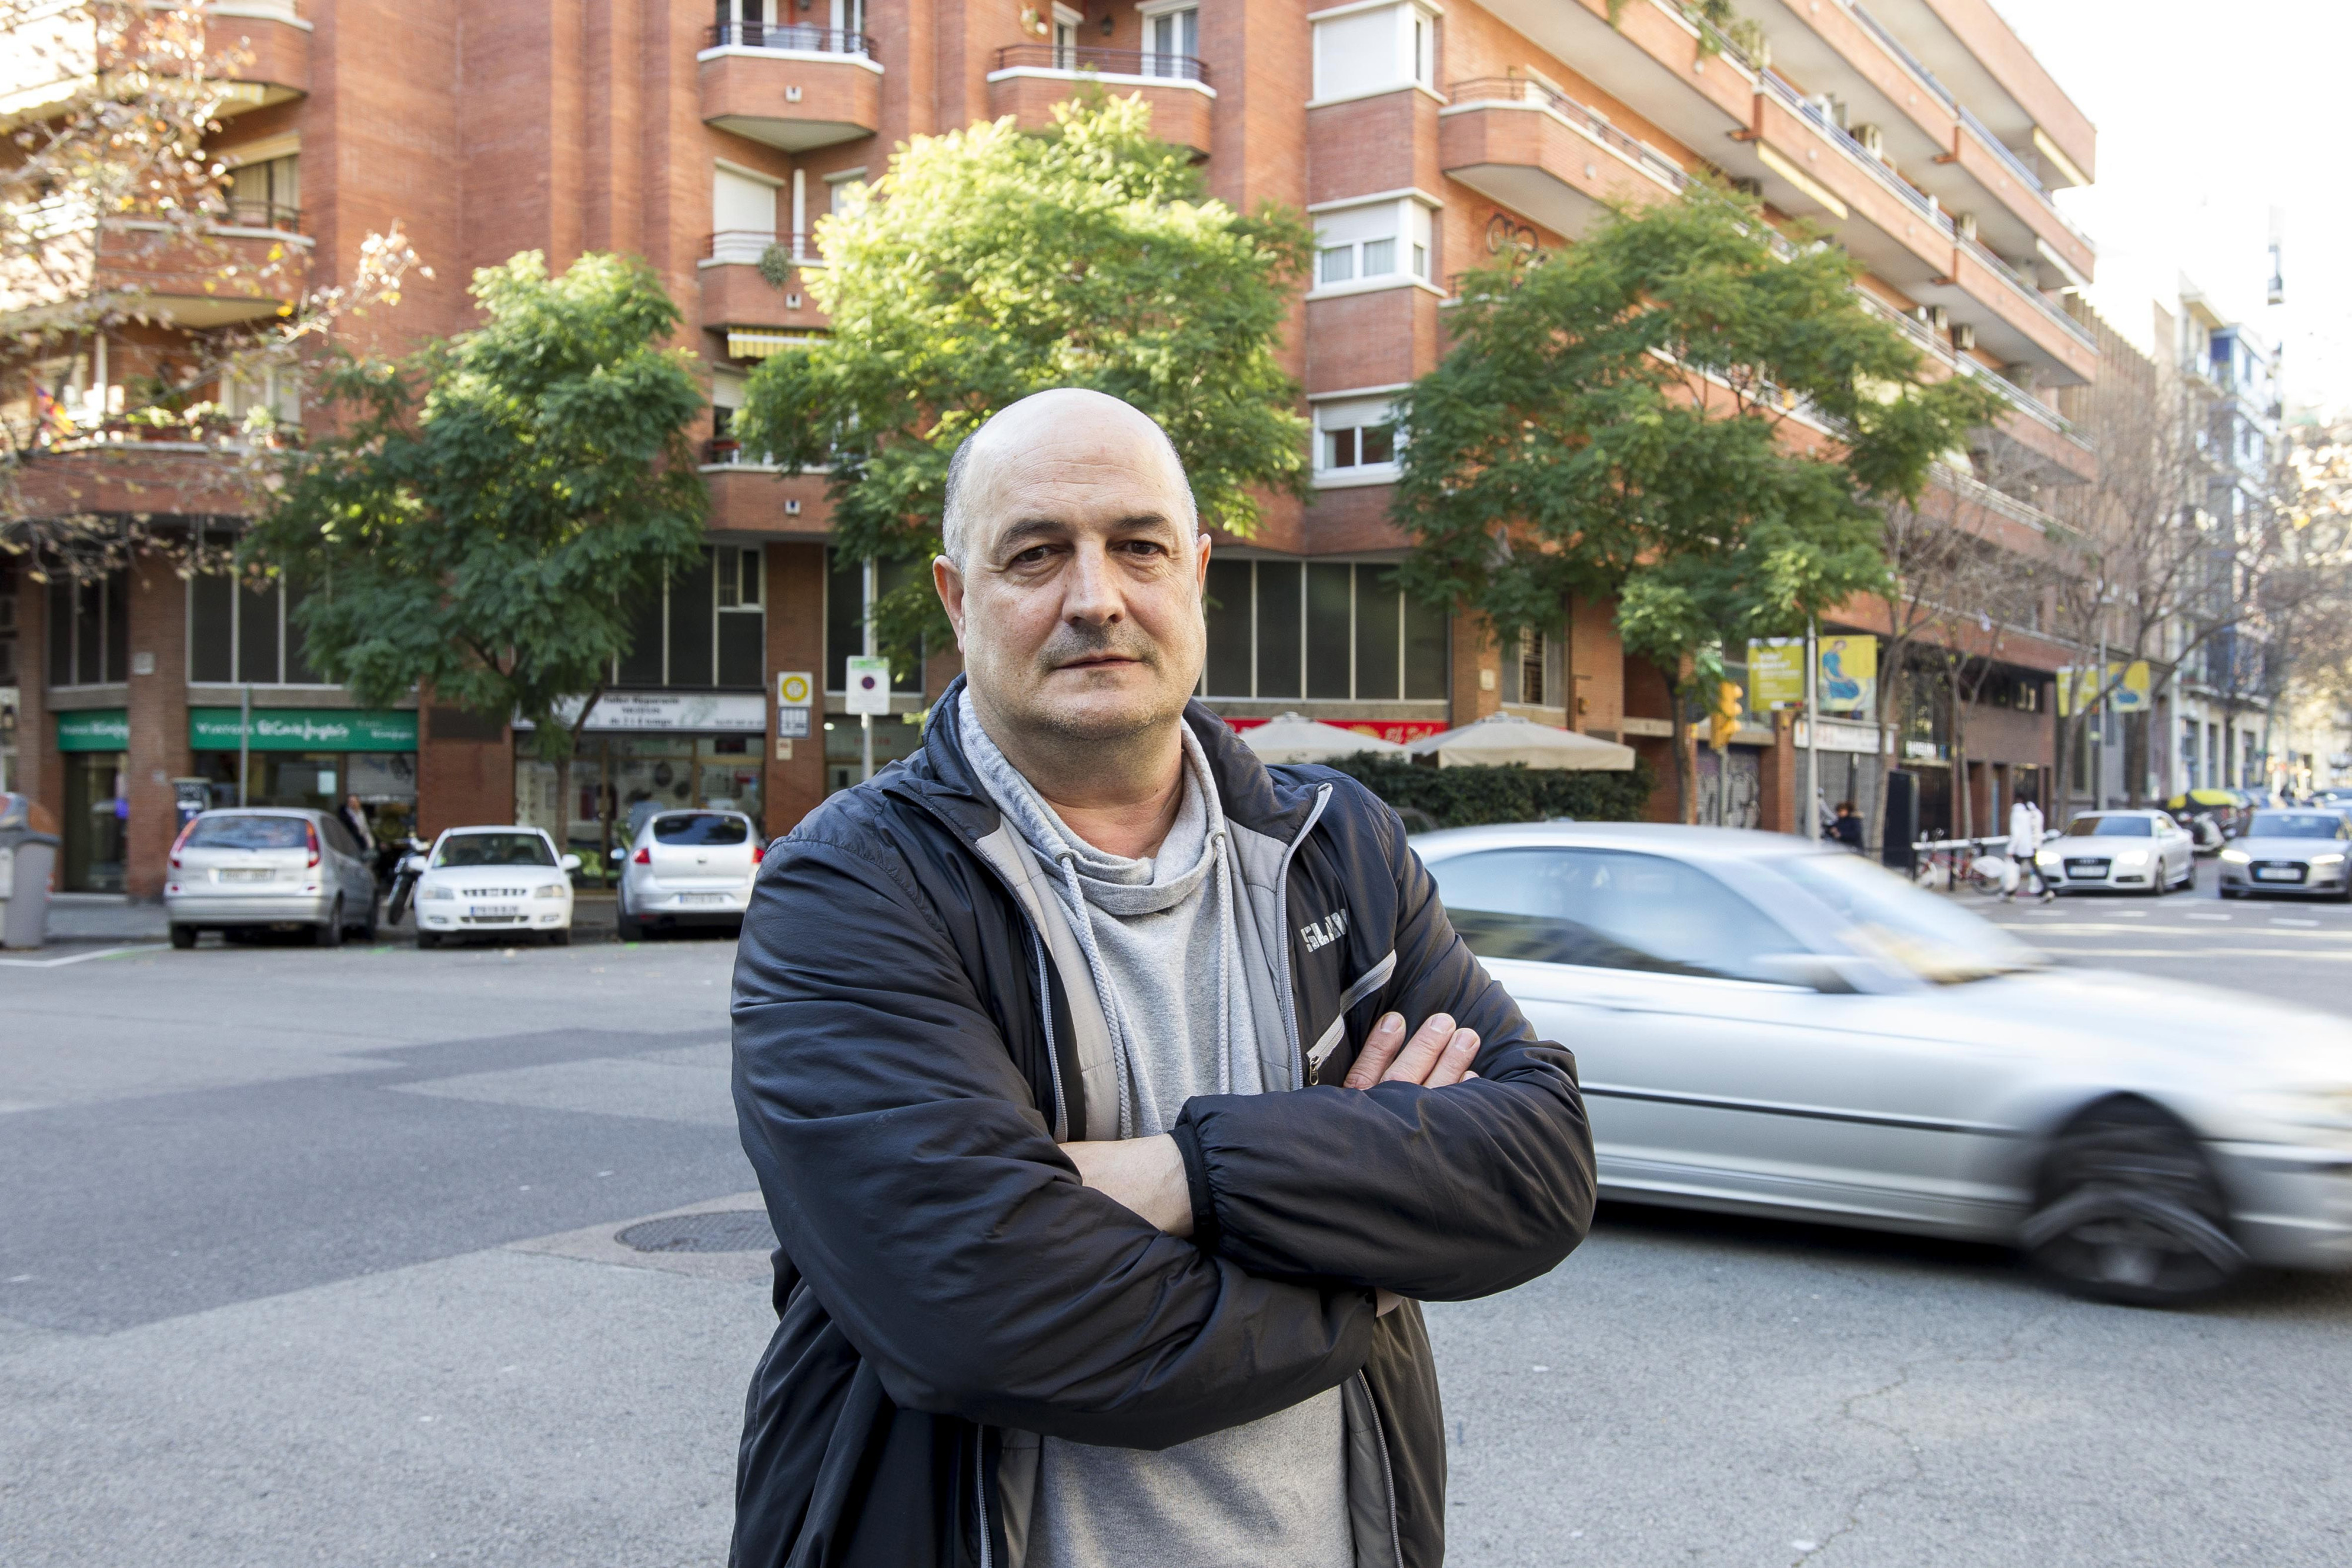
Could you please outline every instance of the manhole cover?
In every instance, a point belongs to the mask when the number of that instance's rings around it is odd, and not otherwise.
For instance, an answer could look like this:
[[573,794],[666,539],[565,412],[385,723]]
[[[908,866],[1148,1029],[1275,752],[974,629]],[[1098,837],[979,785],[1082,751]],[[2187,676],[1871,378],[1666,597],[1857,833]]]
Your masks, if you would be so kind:
[[635,1224],[618,1232],[615,1239],[639,1252],[725,1253],[772,1250],[776,1244],[766,1213],[761,1210],[735,1210],[663,1218]]

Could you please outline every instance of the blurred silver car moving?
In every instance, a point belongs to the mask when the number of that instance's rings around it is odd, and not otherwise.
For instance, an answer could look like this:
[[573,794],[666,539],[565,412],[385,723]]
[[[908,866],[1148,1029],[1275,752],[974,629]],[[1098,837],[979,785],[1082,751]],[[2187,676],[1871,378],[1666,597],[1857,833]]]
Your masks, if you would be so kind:
[[2339,810],[2328,808],[2313,810],[2266,809],[2255,811],[2240,839],[2221,852],[2219,892],[2224,899],[2242,897],[2254,892],[2331,897],[2338,901],[2352,901],[2352,823]]
[[2053,967],[1995,925],[1853,855],[1771,833],[1627,824],[1548,824],[1444,831],[1415,838],[1458,932],[1524,1007],[1538,1030],[1575,1051],[1592,1122],[1603,1194],[1643,1201],[2005,1241],[2072,1291],[2110,1300],[2162,1305],[2210,1293],[2255,1264],[2352,1269],[2352,1025],[2327,1015],[2229,992],[2143,977]]
[[320,946],[336,946],[350,933],[373,941],[376,928],[376,885],[361,847],[342,823],[325,811],[290,808],[230,808],[202,811],[184,827],[170,852],[163,901],[173,946],[193,947],[203,930],[228,932],[269,928],[308,929]]

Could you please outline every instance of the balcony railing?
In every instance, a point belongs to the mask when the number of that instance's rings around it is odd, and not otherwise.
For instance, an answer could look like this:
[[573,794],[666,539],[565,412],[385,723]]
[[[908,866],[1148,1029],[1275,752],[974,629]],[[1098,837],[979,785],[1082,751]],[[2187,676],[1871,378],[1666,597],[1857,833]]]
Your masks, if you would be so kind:
[[2078,442],[2082,440],[2073,423],[2044,402],[2006,378],[1952,349],[1932,327],[1912,315],[1898,309],[1866,291],[1857,288],[1854,293],[1872,310],[1906,331],[1924,347],[1958,372],[1982,378],[2009,399],[2020,412],[2057,433]]
[[796,53],[815,53],[871,57],[872,37],[863,33],[800,25],[749,21],[720,24],[708,29],[706,48],[732,47]]
[[1192,56],[1041,43],[1003,47],[997,49],[997,70],[1024,69],[1137,78],[1155,78],[1205,83],[1210,79],[1205,63]]
[[1513,78],[1486,78],[1452,84],[1448,96],[1455,106],[1484,101],[1529,102],[1542,105],[1622,154],[1672,189],[1679,192],[1689,179],[1685,172],[1664,154],[1613,125],[1605,115],[1535,80]]
[[2010,264],[1975,239],[1963,235],[1958,240],[1974,256],[2010,283],[2044,315],[2086,346],[2095,347],[2095,340],[2087,328],[2063,310],[2053,305],[2032,281],[2021,276]]
[[784,246],[795,262],[806,265],[824,265],[824,259],[817,249],[812,233],[730,229],[707,235],[702,258],[716,262],[758,265],[772,246]]
[[1965,112],[1956,99],[1933,73],[1877,21],[1858,5],[1848,4],[1845,8],[1874,38],[1937,99],[1948,111]]
[[1814,103],[1804,98],[1792,85],[1768,68],[1761,77],[1768,90],[1786,107],[1800,115],[1887,189],[1899,196],[1948,237],[1957,232],[1952,219],[1935,200],[1908,183]]
[[303,213],[299,207],[263,200],[229,200],[223,204],[216,221],[220,226],[265,230],[299,235],[302,232]]

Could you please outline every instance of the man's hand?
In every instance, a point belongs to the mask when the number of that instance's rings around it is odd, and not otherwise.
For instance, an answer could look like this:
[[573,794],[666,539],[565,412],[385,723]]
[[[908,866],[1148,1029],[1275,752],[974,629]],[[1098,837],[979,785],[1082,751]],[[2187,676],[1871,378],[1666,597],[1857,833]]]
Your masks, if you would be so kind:
[[1477,1075],[1469,1071],[1482,1043],[1476,1030],[1454,1028],[1454,1019],[1444,1012],[1431,1016],[1408,1041],[1403,1016],[1393,1012],[1384,1015],[1373,1028],[1345,1078],[1345,1087],[1361,1090],[1387,1082],[1402,1082],[1433,1088],[1444,1087]]
[[1190,1237],[1193,1228],[1192,1200],[1183,1161],[1172,1136],[1163,1134],[1138,1139],[1071,1142],[1059,1145],[1076,1168],[1084,1186],[1100,1191],[1174,1238]]

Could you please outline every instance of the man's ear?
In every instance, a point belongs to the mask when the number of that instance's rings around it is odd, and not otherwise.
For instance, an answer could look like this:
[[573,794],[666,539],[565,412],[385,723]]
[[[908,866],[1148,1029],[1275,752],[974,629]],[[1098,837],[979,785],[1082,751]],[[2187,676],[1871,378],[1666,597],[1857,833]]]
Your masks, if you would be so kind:
[[932,564],[935,590],[951,623],[960,651],[963,649],[964,616],[964,583],[960,570],[949,558],[942,554],[935,557]]
[[1213,544],[1211,536],[1203,531],[1196,538],[1196,587],[1205,594],[1206,572]]

